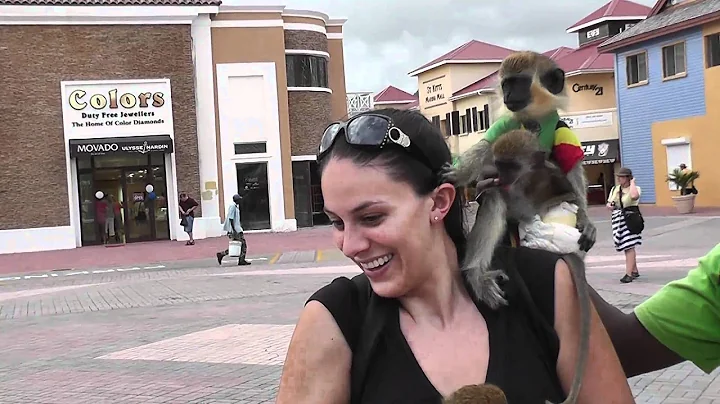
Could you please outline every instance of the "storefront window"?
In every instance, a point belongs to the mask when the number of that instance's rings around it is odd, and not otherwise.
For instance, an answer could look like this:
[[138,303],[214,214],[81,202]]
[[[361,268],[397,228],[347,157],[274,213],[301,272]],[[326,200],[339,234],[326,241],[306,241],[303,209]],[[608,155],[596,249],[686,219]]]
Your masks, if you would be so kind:
[[98,156],[94,157],[94,168],[107,168],[130,167],[148,166],[148,162],[149,156],[146,154],[128,154],[124,155],[112,155]]
[[[104,243],[115,243],[166,239],[170,238],[168,213],[166,176],[163,153],[129,154],[117,155],[85,156],[77,158],[79,199],[82,233],[82,245],[90,245]],[[102,192],[103,202],[113,205],[113,216],[109,216],[107,208],[98,216],[101,203],[96,196],[98,191]],[[108,221],[108,216],[114,220]]]
[[321,56],[303,55],[286,55],[287,83],[288,87],[306,87],[329,88],[329,83],[327,63],[327,59]]
[[88,169],[92,168],[92,161],[90,156],[84,156],[77,159],[77,166],[78,170]]

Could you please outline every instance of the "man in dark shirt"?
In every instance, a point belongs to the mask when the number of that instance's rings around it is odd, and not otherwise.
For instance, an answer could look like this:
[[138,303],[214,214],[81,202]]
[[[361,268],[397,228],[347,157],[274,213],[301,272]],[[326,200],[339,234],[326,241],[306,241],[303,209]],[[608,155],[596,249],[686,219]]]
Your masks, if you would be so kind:
[[194,245],[195,243],[193,237],[194,213],[198,205],[198,204],[194,199],[189,197],[186,193],[180,193],[180,200],[179,204],[180,212],[181,223],[184,227],[184,231],[189,235],[189,240],[185,245]]

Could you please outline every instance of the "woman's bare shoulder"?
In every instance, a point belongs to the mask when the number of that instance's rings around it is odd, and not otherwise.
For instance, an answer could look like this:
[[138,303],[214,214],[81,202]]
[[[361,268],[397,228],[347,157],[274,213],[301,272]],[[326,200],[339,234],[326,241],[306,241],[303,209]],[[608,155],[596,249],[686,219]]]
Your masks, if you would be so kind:
[[278,404],[292,403],[303,404],[329,404],[349,401],[350,373],[352,353],[338,325],[330,311],[320,301],[310,300],[302,311],[290,342],[284,366],[277,400]]

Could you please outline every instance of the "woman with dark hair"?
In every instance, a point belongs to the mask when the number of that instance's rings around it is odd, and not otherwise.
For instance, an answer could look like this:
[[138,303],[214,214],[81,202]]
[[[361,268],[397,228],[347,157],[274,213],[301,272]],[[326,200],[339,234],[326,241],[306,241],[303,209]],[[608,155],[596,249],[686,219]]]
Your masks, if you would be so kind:
[[[498,248],[494,266],[507,272],[510,279],[503,286],[509,305],[493,311],[472,296],[459,266],[466,249],[462,207],[454,184],[448,183],[444,174],[451,163],[451,155],[440,131],[418,112],[384,109],[362,114],[329,126],[323,135],[318,156],[325,209],[334,227],[334,243],[364,272],[351,280],[340,276],[313,294],[302,311],[288,350],[277,400],[279,404],[368,403],[437,403],[465,384],[494,383],[505,391],[509,403],[561,402],[565,397],[573,378],[579,333],[579,308],[569,267],[553,253],[525,248]],[[633,397],[610,341],[594,309],[592,313],[589,357],[579,403],[633,403]]]

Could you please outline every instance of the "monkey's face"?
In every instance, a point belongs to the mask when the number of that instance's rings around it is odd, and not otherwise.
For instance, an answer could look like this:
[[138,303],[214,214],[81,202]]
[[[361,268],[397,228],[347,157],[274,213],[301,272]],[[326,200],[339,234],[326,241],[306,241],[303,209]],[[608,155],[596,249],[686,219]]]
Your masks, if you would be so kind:
[[[368,277],[375,293],[386,298],[397,298],[425,285],[436,276],[440,268],[447,267],[447,255],[442,239],[444,230],[436,218],[442,219],[442,215],[435,213],[439,206],[449,206],[455,197],[453,185],[446,184],[428,196],[419,196],[408,183],[398,180],[381,167],[370,165],[358,165],[347,159],[332,158],[321,173],[321,187],[324,200],[324,207],[333,225],[333,238],[336,245],[345,255],[356,263]],[[439,195],[441,189],[452,197]]]
[[521,155],[496,157],[494,163],[499,181],[500,189],[504,191],[507,195],[522,194],[533,179],[533,174],[537,168],[545,166],[545,153],[539,151]]
[[540,118],[551,111],[562,107],[566,99],[565,86],[565,73],[552,60],[545,56],[532,52],[518,52],[507,57],[501,65],[499,72],[500,81],[504,105],[515,115],[531,118]]

